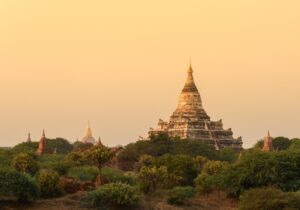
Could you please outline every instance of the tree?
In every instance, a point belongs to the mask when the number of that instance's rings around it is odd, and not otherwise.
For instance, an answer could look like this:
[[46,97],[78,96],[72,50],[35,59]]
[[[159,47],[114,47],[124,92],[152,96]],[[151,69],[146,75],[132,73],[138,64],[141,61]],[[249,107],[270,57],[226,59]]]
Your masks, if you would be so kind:
[[194,159],[198,166],[199,171],[201,171],[206,162],[210,161],[209,160],[209,159],[205,157],[198,155],[200,156],[196,156]]
[[166,166],[169,174],[171,175],[172,174],[176,176],[177,177],[181,177],[181,184],[185,185],[189,185],[193,184],[193,181],[196,177],[199,171],[198,170],[197,164],[195,160],[191,157],[187,155],[170,155],[169,154],[156,158],[154,162],[154,166],[160,167],[161,166]]
[[291,143],[288,149],[291,151],[300,151],[300,139],[296,138],[295,138],[291,140]]
[[12,162],[12,166],[18,171],[23,173],[27,173],[33,175],[38,171],[38,165],[36,161],[31,155],[24,153],[20,153],[13,158]]
[[27,175],[25,175],[17,171],[10,168],[0,168],[0,195],[9,196],[13,196],[17,197],[20,202],[27,202],[36,199],[39,195],[39,189],[37,185],[31,177]]
[[98,167],[99,171],[99,175],[97,178],[96,184],[99,185],[101,185],[102,181],[101,180],[101,170],[103,166],[115,156],[115,153],[109,148],[101,145],[98,145],[94,146],[86,151],[86,157],[92,161]]
[[83,152],[89,149],[94,146],[92,143],[85,143],[78,141],[74,142],[73,145],[74,151],[79,152]]
[[56,171],[44,169],[40,171],[37,177],[37,181],[39,185],[41,192],[41,196],[44,197],[55,197],[61,194],[62,193],[62,189],[59,183],[59,176],[57,172]]
[[22,143],[21,143],[13,147],[12,149],[14,153],[20,153],[24,152],[22,153],[36,152],[38,146],[38,142],[24,142]]
[[209,161],[205,163],[202,170],[202,173],[205,173],[209,175],[214,175],[220,173],[226,169],[229,165],[227,162],[215,161]]
[[158,188],[164,188],[167,182],[168,178],[168,172],[167,167],[163,166],[157,167],[144,167],[146,166],[142,167],[138,175],[138,177],[141,183],[141,189],[146,193],[153,192]]
[[62,138],[58,138],[54,139],[50,139],[48,140],[49,148],[50,152],[53,153],[54,151],[59,154],[61,153],[65,154],[71,152],[73,149],[73,145],[69,143],[66,139]]
[[276,137],[275,139],[274,137],[272,144],[273,142],[273,146],[274,150],[284,150],[288,149],[289,145],[290,147],[291,142],[288,138],[284,137]]
[[228,148],[224,148],[219,151],[218,155],[218,159],[222,161],[226,161],[232,163],[236,162],[238,158],[239,154],[239,153],[231,148],[227,147]]

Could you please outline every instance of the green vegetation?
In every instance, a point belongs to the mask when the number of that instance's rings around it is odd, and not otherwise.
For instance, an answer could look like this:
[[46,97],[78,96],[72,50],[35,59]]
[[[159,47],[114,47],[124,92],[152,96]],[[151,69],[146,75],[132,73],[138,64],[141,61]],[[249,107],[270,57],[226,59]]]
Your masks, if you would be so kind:
[[0,168],[0,196],[14,196],[21,202],[26,202],[31,201],[35,199],[39,196],[39,189],[33,178],[27,175],[25,175],[15,170],[8,168],[3,168]]
[[56,197],[62,194],[62,190],[59,183],[59,177],[58,173],[52,170],[41,170],[38,175],[37,178],[37,182],[40,188],[41,196],[47,198]]
[[239,210],[274,210],[296,210],[300,208],[300,193],[289,192],[287,193],[275,188],[262,188],[258,189],[252,189],[247,191],[241,196],[241,200],[239,206]]
[[21,172],[23,173],[27,173],[33,175],[38,171],[38,165],[36,160],[37,158],[32,155],[27,154],[23,153],[20,153],[14,157],[12,161],[12,165],[16,170]]
[[67,176],[73,178],[77,180],[84,181],[95,181],[97,176],[98,176],[99,172],[97,167],[91,166],[83,166],[79,167],[74,167],[68,170],[68,172]]
[[120,170],[107,167],[106,167],[102,169],[102,175],[107,182],[110,183],[115,183],[117,182],[121,183],[125,183],[133,186],[134,185],[138,184],[137,183],[136,177],[134,175],[126,174],[124,172]]
[[196,192],[194,188],[190,186],[185,186],[187,187],[176,187],[169,192],[168,202],[169,204],[182,205],[187,201],[187,199],[195,196]]
[[156,167],[147,167],[145,166],[141,168],[141,169],[138,176],[140,183],[141,190],[146,193],[153,192],[158,189],[160,188],[162,189],[166,187],[167,186],[165,186],[168,180],[168,174],[167,167],[163,166],[159,167],[159,168],[155,166]]
[[109,148],[101,145],[97,145],[92,147],[85,152],[87,159],[91,160],[95,165],[99,169],[98,184],[101,184],[102,183],[101,178],[101,171],[105,164],[106,163],[111,160],[114,156],[115,155],[113,151]]
[[111,184],[106,184],[102,186],[96,190],[90,193],[89,194],[88,196],[85,200],[85,205],[94,206],[92,207],[107,206],[121,206],[119,207],[126,206],[133,206],[137,204],[140,199],[140,194],[136,188],[124,183],[109,183]]
[[165,135],[151,136],[150,141],[140,141],[126,146],[124,150],[116,155],[113,149],[102,146],[96,146],[78,142],[71,144],[63,138],[52,139],[49,144],[52,152],[56,147],[56,153],[45,154],[39,157],[36,153],[37,142],[22,143],[12,148],[0,148],[0,197],[7,196],[16,198],[20,201],[31,201],[39,197],[52,198],[68,193],[73,193],[79,190],[93,190],[82,201],[84,205],[91,207],[99,207],[116,209],[125,208],[138,208],[146,201],[161,196],[164,201],[172,205],[190,205],[199,200],[196,196],[213,196],[216,192],[226,194],[236,200],[240,200],[239,209],[298,209],[300,199],[299,195],[300,187],[300,139],[290,139],[283,137],[274,138],[273,142],[274,152],[261,152],[262,144],[261,140],[252,148],[238,152],[226,147],[218,151],[197,141],[173,139]]

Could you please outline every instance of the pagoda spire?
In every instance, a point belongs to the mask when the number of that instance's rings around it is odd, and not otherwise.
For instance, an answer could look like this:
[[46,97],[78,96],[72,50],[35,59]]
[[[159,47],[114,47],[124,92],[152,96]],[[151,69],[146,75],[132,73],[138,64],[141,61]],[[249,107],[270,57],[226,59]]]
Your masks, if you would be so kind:
[[31,135],[29,131],[28,135],[27,142],[31,142]]
[[197,88],[194,81],[193,73],[193,69],[190,61],[190,64],[187,70],[187,78],[183,89],[179,97],[178,109],[184,110],[191,109],[197,110],[202,109],[202,102],[201,97]]
[[263,151],[264,151],[268,152],[273,150],[272,139],[272,137],[270,135],[269,129],[267,133],[267,134],[264,139]]
[[42,155],[46,153],[49,153],[48,142],[47,138],[46,138],[44,129],[43,128],[42,136],[39,142],[37,152],[40,155]]
[[92,134],[92,130],[90,125],[90,121],[88,121],[87,127],[86,127],[83,139],[81,140],[85,143],[93,143],[93,145],[96,141],[93,136]]

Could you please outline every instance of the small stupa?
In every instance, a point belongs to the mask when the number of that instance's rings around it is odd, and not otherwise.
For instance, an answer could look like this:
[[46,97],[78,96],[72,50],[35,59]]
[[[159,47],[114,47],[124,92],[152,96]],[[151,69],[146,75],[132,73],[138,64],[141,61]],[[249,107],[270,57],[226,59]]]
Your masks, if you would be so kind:
[[273,150],[272,137],[271,138],[270,133],[268,130],[267,134],[264,139],[263,151],[264,151],[268,152]]
[[90,124],[89,120],[88,123],[87,127],[85,131],[84,137],[82,138],[82,142],[85,143],[90,143],[95,144],[96,142],[95,138],[93,137],[92,132],[90,125]]
[[39,142],[37,152],[39,155],[43,155],[44,154],[49,153],[48,141],[45,135],[45,131],[43,130],[42,136]]

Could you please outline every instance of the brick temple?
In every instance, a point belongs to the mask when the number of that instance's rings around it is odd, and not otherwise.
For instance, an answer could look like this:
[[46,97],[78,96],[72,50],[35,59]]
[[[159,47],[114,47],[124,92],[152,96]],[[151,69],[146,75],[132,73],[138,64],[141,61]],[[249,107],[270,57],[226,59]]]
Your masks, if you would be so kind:
[[177,108],[173,113],[169,121],[159,120],[158,126],[156,129],[150,128],[148,135],[156,135],[160,133],[166,133],[172,137],[178,137],[182,139],[187,139],[200,141],[204,143],[212,146],[216,148],[217,150],[226,147],[230,147],[236,150],[241,150],[243,142],[241,137],[235,138],[233,137],[233,133],[231,129],[223,129],[223,124],[222,120],[216,121],[212,121],[204,109],[202,105],[201,97],[197,88],[194,81],[193,74],[193,70],[190,64],[188,71],[187,80],[181,93],[179,97],[179,102]]

